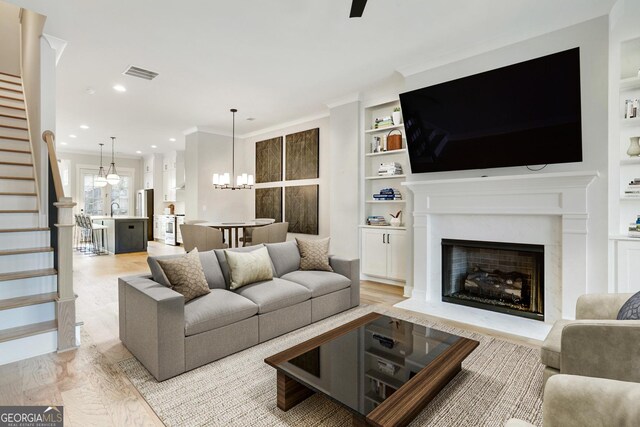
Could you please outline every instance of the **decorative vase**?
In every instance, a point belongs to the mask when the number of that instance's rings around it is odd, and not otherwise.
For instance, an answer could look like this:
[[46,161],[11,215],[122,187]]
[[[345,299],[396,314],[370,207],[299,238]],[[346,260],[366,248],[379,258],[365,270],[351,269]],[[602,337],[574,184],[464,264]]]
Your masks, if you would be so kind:
[[394,125],[400,125],[401,123],[401,112],[399,111],[394,111],[392,114],[392,120]]
[[401,221],[400,218],[393,218],[393,216],[390,220],[390,225],[395,227],[399,227],[401,225]]
[[627,153],[630,157],[635,157],[640,155],[640,137],[636,136],[630,138],[630,144]]

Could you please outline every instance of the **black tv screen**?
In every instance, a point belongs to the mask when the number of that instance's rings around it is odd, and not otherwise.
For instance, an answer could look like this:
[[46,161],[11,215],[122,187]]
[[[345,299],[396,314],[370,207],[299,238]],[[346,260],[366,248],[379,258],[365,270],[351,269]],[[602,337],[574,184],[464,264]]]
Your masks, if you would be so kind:
[[400,99],[412,172],[417,173],[562,163],[582,161],[580,74],[579,47],[547,56],[400,94]]

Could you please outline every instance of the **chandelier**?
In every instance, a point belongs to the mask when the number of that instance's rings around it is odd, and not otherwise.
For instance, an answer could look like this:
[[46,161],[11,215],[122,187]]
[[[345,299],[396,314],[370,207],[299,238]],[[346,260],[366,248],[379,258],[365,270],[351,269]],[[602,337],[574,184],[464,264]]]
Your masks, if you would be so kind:
[[107,181],[105,172],[103,166],[103,160],[102,156],[103,148],[104,143],[99,143],[100,149],[100,165],[98,173],[94,180],[94,186],[99,188],[104,187],[107,185]]
[[117,173],[115,164],[114,153],[114,145],[115,137],[111,137],[112,143],[112,161],[109,168],[106,178],[107,183],[111,185],[115,185],[119,183],[120,181],[120,177]]
[[235,186],[231,181],[231,177],[235,177],[235,114],[238,109],[230,109],[233,115],[232,130],[232,168],[231,175],[227,172],[213,174],[213,185],[215,189],[229,189],[233,190],[246,189],[250,189],[254,184],[254,178],[252,174],[243,173],[235,178]]

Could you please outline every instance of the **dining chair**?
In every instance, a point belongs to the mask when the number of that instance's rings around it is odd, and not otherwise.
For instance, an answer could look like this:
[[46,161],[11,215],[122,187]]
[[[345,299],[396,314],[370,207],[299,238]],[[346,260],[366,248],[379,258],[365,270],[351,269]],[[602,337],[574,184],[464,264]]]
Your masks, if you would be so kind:
[[190,225],[194,225],[203,223],[208,222],[205,220],[189,220],[184,222],[186,223],[184,224]]
[[189,252],[195,248],[197,248],[199,252],[210,251],[208,250],[228,248],[227,244],[223,243],[223,236],[221,230],[215,228],[193,224],[181,224],[180,228],[182,235],[184,247],[186,252]]
[[[260,227],[247,227],[243,229],[243,236],[239,240],[243,242],[243,246],[249,246],[252,241],[252,234],[253,230]],[[275,223],[275,219],[271,218],[257,218],[253,221],[258,224],[271,224]]]
[[288,222],[284,222],[280,223],[276,223],[260,227],[256,227],[253,229],[251,245],[257,245],[263,243],[274,243],[285,242],[287,237],[288,229]]

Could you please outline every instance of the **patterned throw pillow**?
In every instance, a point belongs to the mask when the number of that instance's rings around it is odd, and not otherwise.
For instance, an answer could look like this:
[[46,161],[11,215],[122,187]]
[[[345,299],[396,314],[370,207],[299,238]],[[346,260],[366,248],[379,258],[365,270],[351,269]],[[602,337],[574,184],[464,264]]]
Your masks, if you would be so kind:
[[181,294],[185,297],[185,303],[200,296],[206,295],[210,292],[203,270],[198,253],[197,248],[183,256],[178,258],[162,260],[158,259],[157,261],[160,265],[170,283],[173,290]]
[[296,238],[297,243],[301,258],[300,263],[300,270],[307,270],[333,271],[329,263],[329,252],[330,238],[315,240],[303,240]]
[[640,320],[640,291],[631,297],[621,308],[617,316],[617,320]]
[[230,275],[230,289],[234,290],[249,284],[273,279],[273,271],[269,254],[266,246],[249,252],[238,252],[226,250],[224,252],[229,267]]

